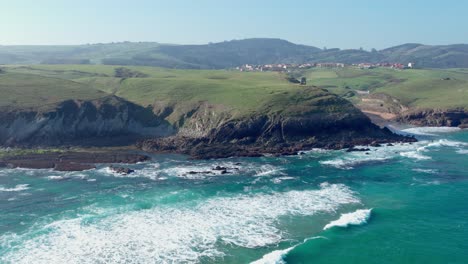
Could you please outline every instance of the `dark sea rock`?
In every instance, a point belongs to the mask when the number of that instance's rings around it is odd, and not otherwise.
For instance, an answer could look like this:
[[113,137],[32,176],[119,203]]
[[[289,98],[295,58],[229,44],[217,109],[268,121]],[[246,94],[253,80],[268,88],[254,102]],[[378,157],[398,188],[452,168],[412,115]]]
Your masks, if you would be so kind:
[[212,174],[212,172],[210,171],[190,171],[186,173],[190,175],[203,174]]
[[358,148],[352,147],[350,148],[349,148],[345,151],[348,152],[359,152],[370,151],[370,149],[368,148]]
[[212,130],[207,135],[199,137],[175,136],[141,141],[137,146],[146,151],[160,153],[180,153],[189,155],[193,158],[199,159],[225,158],[238,156],[247,157],[260,157],[266,154],[279,155],[297,155],[300,151],[314,148],[335,149],[351,149],[355,146],[364,145],[380,146],[382,144],[398,142],[413,142],[417,139],[395,134],[386,128],[382,129],[371,123],[367,117],[363,116],[356,118],[349,117],[341,119],[325,120],[317,116],[294,120],[288,119],[261,117],[253,119],[225,123],[220,127]]
[[59,163],[55,163],[54,170],[59,171],[81,171],[93,169],[95,168],[94,164],[87,164],[72,162],[57,162]]
[[119,151],[110,151],[108,152],[53,152],[37,154],[37,153],[16,155],[8,156],[0,158],[0,167],[22,168],[41,169],[53,169],[59,171],[81,171],[95,168],[95,164],[100,163],[136,163],[146,161],[150,159],[148,156]]
[[136,171],[134,170],[129,168],[121,167],[117,167],[111,166],[110,168],[113,172],[118,173],[123,175],[127,175],[132,173]]

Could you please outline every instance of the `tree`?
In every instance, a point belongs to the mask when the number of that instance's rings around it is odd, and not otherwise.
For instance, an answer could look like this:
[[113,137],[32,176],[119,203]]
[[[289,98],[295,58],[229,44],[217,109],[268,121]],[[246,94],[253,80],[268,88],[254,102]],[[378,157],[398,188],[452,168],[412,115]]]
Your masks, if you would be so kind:
[[306,85],[307,84],[307,80],[306,77],[302,77],[300,83],[302,85]]
[[377,53],[377,50],[374,48],[372,48],[371,51],[373,53]]
[[301,82],[295,78],[291,76],[286,78],[289,82],[293,83],[298,84]]

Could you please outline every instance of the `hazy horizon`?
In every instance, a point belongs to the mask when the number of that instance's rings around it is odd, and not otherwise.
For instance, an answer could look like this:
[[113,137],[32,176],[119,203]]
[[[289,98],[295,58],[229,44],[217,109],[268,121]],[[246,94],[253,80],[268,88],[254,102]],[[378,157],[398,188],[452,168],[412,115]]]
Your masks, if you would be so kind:
[[[344,48],[328,46],[320,47],[320,46],[301,43],[294,42],[287,39],[266,37],[252,37],[254,38],[237,39],[233,39],[216,42],[196,43],[166,43],[155,41],[130,41],[126,40],[120,41],[102,42],[90,43],[63,44],[1,44],[0,42],[0,46],[62,46],[73,46],[96,45],[116,44],[127,43],[156,43],[162,45],[204,45],[212,43],[219,43],[233,41],[239,41],[253,39],[274,39],[287,41],[299,45],[303,45],[320,48],[321,49],[325,48],[330,49],[351,50],[357,50],[363,48],[363,50],[369,51],[373,48],[368,49],[363,47],[349,47]],[[377,49],[378,50],[383,50],[394,47],[409,44],[418,44],[428,46],[451,45],[468,45],[468,43],[452,43],[442,44],[420,43],[408,42],[404,42],[398,44]]]
[[23,0],[3,4],[0,14],[0,31],[2,35],[0,45],[75,45],[91,43],[106,43],[127,41],[136,42],[153,42],[175,44],[205,44],[209,42],[221,42],[226,40],[269,37],[284,39],[294,43],[324,48],[357,49],[361,47],[367,50],[374,48],[381,49],[407,43],[418,43],[430,45],[440,45],[468,43],[468,29],[459,26],[468,23],[468,18],[463,12],[468,9],[468,3],[451,0],[442,2],[436,1],[414,1],[410,2],[399,0],[384,3],[367,0],[350,2],[337,0],[329,2],[297,0],[292,2],[266,1],[251,1],[241,0],[231,3],[209,0],[193,2],[179,0],[170,2],[162,1],[136,0],[131,2],[106,0],[97,2],[86,0],[78,2],[70,1],[49,0],[33,3]]

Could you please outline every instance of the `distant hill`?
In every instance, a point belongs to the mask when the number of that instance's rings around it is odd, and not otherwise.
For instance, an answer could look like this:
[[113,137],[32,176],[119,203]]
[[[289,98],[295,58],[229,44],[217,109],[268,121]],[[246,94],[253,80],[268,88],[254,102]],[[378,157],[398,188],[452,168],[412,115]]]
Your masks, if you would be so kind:
[[245,64],[295,63],[314,62],[341,62],[349,64],[367,62],[375,63],[380,62],[392,62],[403,63],[414,62],[418,67],[431,68],[463,68],[468,67],[468,44],[444,45],[435,46],[411,43],[397,46],[378,51],[368,51],[356,49],[320,49],[312,46],[300,45],[279,39],[257,38],[253,39],[235,40],[203,45],[174,45],[151,42],[129,42],[64,46],[0,46],[0,64],[96,64],[119,65],[154,66],[170,68],[201,69],[219,69],[230,68]]
[[282,63],[291,63],[306,62],[311,55],[322,52],[321,50],[314,47],[294,44],[285,40],[275,39],[247,39],[245,40],[237,40],[205,45],[164,46],[161,46],[159,50],[161,53],[179,60],[195,64],[206,66],[210,68],[224,68],[235,67],[244,64],[259,64]]
[[388,60],[406,62],[414,62],[424,67],[433,68],[464,68],[468,66],[468,45],[464,44],[448,45],[434,46],[418,44],[405,44],[380,51],[379,53],[383,54]]

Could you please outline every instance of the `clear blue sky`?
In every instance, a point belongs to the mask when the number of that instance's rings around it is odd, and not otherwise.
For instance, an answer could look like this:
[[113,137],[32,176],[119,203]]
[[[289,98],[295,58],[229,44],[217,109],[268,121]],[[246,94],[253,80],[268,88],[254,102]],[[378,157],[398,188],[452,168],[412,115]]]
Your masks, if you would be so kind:
[[194,44],[255,37],[269,37],[286,39],[293,42],[321,47],[326,47],[378,49],[409,42],[432,44],[468,43],[468,1],[462,0],[336,0],[169,0],[29,0],[0,0],[0,44],[74,44],[125,41],[154,41],[163,43]]

